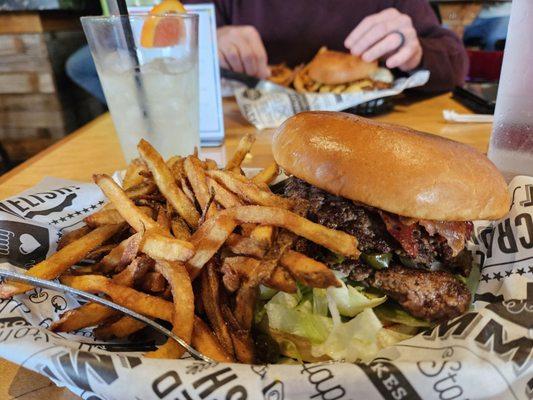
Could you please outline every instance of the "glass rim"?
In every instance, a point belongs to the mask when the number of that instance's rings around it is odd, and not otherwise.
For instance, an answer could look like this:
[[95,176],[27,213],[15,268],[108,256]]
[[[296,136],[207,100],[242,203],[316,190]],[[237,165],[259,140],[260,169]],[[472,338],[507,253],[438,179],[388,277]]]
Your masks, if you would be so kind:
[[124,14],[118,15],[112,15],[84,16],[80,17],[80,21],[88,20],[86,21],[105,22],[116,20],[144,20],[148,17],[156,17],[175,18],[187,20],[199,20],[199,14],[187,12],[188,13],[170,14],[158,14],[140,13],[125,15]]

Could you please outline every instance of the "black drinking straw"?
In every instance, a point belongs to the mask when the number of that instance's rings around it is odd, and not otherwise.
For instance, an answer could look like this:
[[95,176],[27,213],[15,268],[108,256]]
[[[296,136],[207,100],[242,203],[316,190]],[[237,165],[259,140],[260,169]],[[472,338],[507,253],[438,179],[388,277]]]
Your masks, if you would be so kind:
[[134,76],[140,108],[143,114],[144,120],[147,122],[149,131],[152,131],[151,126],[151,121],[149,117],[147,98],[145,88],[142,79],[139,59],[138,59],[134,37],[130,22],[128,8],[125,0],[116,0],[120,17],[122,15],[121,22],[125,39],[130,56],[134,63],[134,70],[139,72],[134,74]]

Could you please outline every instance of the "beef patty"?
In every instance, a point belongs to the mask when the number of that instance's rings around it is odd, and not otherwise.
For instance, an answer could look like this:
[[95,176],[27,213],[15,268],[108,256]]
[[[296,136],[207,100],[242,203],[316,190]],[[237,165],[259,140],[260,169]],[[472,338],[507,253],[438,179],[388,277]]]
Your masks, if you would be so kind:
[[[383,253],[392,253],[394,258],[389,268],[377,271],[365,265],[359,260],[343,260],[322,247],[302,238],[298,239],[294,246],[297,250],[328,264],[330,268],[342,271],[351,279],[380,289],[399,303],[414,316],[434,321],[449,319],[466,311],[470,302],[470,294],[468,288],[453,276],[451,272],[467,275],[471,269],[472,259],[469,251],[463,250],[456,255],[445,239],[434,234],[430,235],[421,224],[417,224],[409,229],[410,249],[406,250],[397,238],[390,233],[384,219],[390,224],[390,220],[398,221],[401,217],[328,193],[297,178],[291,177],[273,187],[273,191],[286,197],[303,200],[307,203],[302,214],[312,221],[333,229],[340,230],[353,235],[357,238],[361,252],[368,254]],[[461,226],[468,234],[469,225]],[[407,265],[400,265],[400,260]]]
[[452,317],[460,315],[467,311],[471,300],[471,295],[467,287],[448,272],[442,271],[428,271],[400,266],[393,266],[383,270],[376,271],[369,279],[372,286],[382,290],[390,297],[395,300],[404,308],[410,312],[413,316],[434,321],[446,320]]

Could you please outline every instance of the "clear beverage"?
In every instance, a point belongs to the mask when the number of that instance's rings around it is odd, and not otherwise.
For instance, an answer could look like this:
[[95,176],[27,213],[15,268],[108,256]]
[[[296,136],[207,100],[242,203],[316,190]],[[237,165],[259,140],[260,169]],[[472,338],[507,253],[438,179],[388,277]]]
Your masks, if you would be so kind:
[[[135,157],[137,153],[136,146],[141,138],[148,140],[166,159],[177,154],[184,155],[192,154],[195,147],[199,147],[200,143],[198,132],[198,108],[192,105],[198,104],[198,86],[197,71],[194,65],[173,65],[173,60],[157,59],[137,69],[118,70],[111,67],[100,67],[99,75],[117,133],[124,153],[128,158]],[[138,98],[137,85],[140,76],[142,81],[145,100]],[[137,102],[142,101],[142,106]]]
[[529,123],[517,124],[502,122],[493,128],[493,132],[488,155],[502,173],[507,181],[518,175],[533,175],[533,124]]
[[[125,158],[129,161],[138,155],[136,147],[141,138],[148,140],[166,158],[175,155],[189,155],[200,145],[199,130],[198,46],[197,15],[187,14],[168,16],[150,16],[146,15],[99,17],[83,17],[82,22],[108,105]],[[166,24],[175,22],[179,28],[178,40],[170,44],[144,47],[140,44],[143,27],[147,19],[161,19]]]
[[533,0],[513,0],[511,14],[499,87],[492,134],[489,147],[488,156],[502,172],[507,180],[511,180],[515,175],[533,175],[533,39]]

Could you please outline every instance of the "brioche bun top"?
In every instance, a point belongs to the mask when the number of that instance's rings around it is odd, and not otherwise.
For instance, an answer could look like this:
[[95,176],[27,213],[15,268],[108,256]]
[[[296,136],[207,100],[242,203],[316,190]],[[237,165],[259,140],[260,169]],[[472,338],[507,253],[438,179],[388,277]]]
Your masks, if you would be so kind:
[[275,132],[273,140],[273,152],[275,160],[286,172],[328,192],[396,214],[411,218],[448,221],[463,221],[501,218],[509,211],[510,198],[505,180],[493,164],[481,153],[467,145],[405,127],[382,123],[341,112],[303,112],[286,120]]

